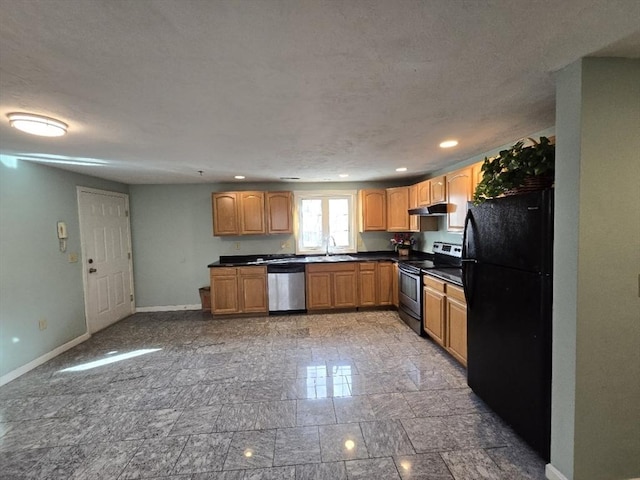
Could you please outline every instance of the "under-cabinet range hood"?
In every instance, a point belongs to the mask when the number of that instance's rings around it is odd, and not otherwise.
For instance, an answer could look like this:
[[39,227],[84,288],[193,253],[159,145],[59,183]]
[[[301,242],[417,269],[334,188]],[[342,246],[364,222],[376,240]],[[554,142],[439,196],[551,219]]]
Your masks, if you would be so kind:
[[444,203],[434,204],[435,205],[417,207],[408,210],[409,215],[428,216],[442,216],[447,214],[448,210],[448,204]]

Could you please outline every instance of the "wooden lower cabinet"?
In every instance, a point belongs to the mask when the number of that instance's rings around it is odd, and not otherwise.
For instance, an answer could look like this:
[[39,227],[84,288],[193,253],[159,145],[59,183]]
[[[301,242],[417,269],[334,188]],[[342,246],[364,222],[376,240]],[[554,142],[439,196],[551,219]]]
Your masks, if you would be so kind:
[[451,284],[447,285],[446,343],[446,347],[450,354],[466,367],[467,364],[467,310],[466,303],[462,289]]
[[268,313],[267,276],[265,267],[217,267],[210,269],[211,293],[211,308],[212,314],[217,315],[248,313]]
[[378,295],[379,267],[377,262],[363,262],[358,264],[358,306],[376,306],[378,303]]
[[221,267],[219,268],[212,268],[210,272],[211,304],[211,308],[212,314],[234,314],[240,312],[240,305],[238,293],[238,285],[237,268],[233,267]]
[[444,347],[455,359],[465,366],[467,365],[467,319],[466,302],[462,288],[429,276],[425,276],[423,294],[424,331],[437,343]]
[[333,273],[333,308],[348,308],[357,307],[357,281],[355,265],[353,263],[353,270],[349,271],[337,271]]
[[397,309],[399,306],[399,297],[398,293],[399,288],[398,281],[399,273],[399,269],[398,264],[394,262],[393,265],[393,277],[392,292],[393,304]]
[[242,313],[263,313],[268,311],[267,277],[265,267],[238,267],[239,292],[241,301],[240,306]]
[[397,294],[397,273],[394,267],[396,264],[390,261],[380,261],[378,264],[378,269],[377,296],[378,294],[377,305],[384,306],[394,305],[394,299]]
[[445,333],[446,303],[445,282],[437,279],[424,276],[423,301],[423,315],[424,319],[423,326],[424,331],[437,343],[444,347],[445,343]]
[[306,305],[308,310],[316,310],[339,309],[361,307],[388,306],[394,304],[397,287],[397,276],[396,263],[389,261],[371,261],[367,262],[356,262],[314,265],[308,265],[306,269]]
[[342,263],[313,265],[308,265],[306,269],[306,305],[308,310],[347,308],[354,308],[358,306],[358,274],[357,263],[353,262]]

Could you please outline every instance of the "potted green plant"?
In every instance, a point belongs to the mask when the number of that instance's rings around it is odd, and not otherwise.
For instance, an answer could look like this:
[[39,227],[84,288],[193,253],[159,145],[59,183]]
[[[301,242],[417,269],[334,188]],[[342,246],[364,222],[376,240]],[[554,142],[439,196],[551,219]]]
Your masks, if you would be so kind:
[[529,139],[533,144],[526,146],[524,141],[519,141],[509,149],[500,151],[497,156],[485,159],[481,169],[482,177],[474,193],[474,203],[479,204],[488,199],[505,195],[521,193],[548,188],[553,184],[555,164],[555,146],[548,137],[540,137],[539,142]]

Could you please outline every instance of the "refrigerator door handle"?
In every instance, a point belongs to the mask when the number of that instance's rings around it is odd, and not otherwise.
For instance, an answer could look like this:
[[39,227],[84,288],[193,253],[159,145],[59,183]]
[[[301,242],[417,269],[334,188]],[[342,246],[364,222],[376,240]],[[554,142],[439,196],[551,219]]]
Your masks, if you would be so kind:
[[462,257],[463,259],[467,258],[468,246],[470,239],[470,231],[469,227],[471,223],[472,213],[470,209],[466,213],[463,230],[462,253]]
[[467,258],[468,244],[470,234],[469,227],[471,223],[471,210],[468,210],[465,218],[463,234],[462,259],[462,264],[463,290],[466,300],[468,308],[471,308],[472,289],[473,275],[472,273],[473,265],[477,263],[477,260],[472,258]]
[[478,262],[474,259],[463,260],[462,267],[462,275],[463,291],[467,302],[467,306],[470,310],[472,308],[473,288],[472,288],[474,280],[473,271],[474,265]]

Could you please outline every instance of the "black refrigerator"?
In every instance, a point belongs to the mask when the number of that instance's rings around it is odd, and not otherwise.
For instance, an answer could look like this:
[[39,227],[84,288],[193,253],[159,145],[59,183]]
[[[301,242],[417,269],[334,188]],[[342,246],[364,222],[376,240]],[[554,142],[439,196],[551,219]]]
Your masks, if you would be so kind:
[[468,384],[477,395],[548,462],[550,455],[551,368],[553,213],[553,189],[489,200],[477,206],[470,206],[466,219],[463,241],[463,281],[468,311]]

